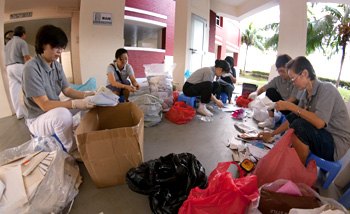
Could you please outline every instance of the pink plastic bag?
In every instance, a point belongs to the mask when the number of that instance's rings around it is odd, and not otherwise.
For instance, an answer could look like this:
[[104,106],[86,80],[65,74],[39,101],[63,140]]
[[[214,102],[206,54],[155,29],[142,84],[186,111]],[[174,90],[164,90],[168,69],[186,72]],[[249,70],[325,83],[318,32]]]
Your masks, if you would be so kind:
[[292,141],[294,129],[290,129],[277,143],[263,158],[259,160],[252,174],[257,175],[258,179],[258,187],[259,187],[266,183],[271,183],[278,179],[285,179],[293,181],[295,183],[303,183],[309,186],[311,186],[316,182],[317,178],[317,168],[315,160],[311,160],[306,167],[301,162],[297,153],[294,148],[290,148]]
[[[254,175],[243,177],[243,173],[241,168],[233,161],[231,162],[223,162],[218,164],[217,168],[213,170],[208,179],[208,186],[205,190],[197,188],[192,189],[187,199],[183,204],[178,213],[179,214],[214,214],[223,213],[236,214],[245,213],[247,207],[252,200],[256,200],[259,196],[257,185],[257,177]],[[232,163],[233,164],[237,165],[239,169],[241,178],[235,179],[233,178],[231,173],[226,171]]]
[[243,119],[245,115],[244,114],[244,110],[243,109],[239,109],[235,111],[234,111],[232,115],[232,118],[236,119],[241,120]]

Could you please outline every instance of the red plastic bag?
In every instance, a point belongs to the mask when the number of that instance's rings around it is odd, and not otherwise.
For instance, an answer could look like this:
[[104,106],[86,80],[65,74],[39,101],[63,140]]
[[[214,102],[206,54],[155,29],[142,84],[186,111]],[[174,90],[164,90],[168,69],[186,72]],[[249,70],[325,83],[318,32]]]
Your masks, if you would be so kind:
[[293,181],[295,183],[303,183],[309,186],[311,186],[316,182],[317,178],[317,168],[315,160],[311,160],[306,167],[301,162],[297,153],[294,148],[290,148],[292,141],[293,137],[294,129],[289,129],[271,150],[262,158],[258,162],[252,174],[257,175],[258,179],[258,188],[264,184],[273,182],[279,179],[285,179]]
[[[192,189],[187,199],[183,204],[178,213],[181,214],[216,214],[221,213],[238,214],[245,213],[247,207],[251,201],[257,199],[259,196],[257,185],[257,178],[255,175],[243,177],[242,169],[233,161],[231,162],[223,162],[218,164],[217,168],[213,170],[208,179],[208,187],[204,190],[197,187]],[[237,165],[240,172],[241,178],[235,179],[232,176],[231,172],[226,172],[231,164]]]
[[177,102],[178,101],[178,97],[180,93],[180,91],[178,90],[174,91],[173,92],[173,103]]
[[182,101],[178,101],[180,102],[175,102],[174,104],[170,109],[165,115],[166,118],[172,122],[178,124],[183,124],[188,122],[192,119],[193,119],[196,112],[192,107],[188,105],[184,102]]
[[236,101],[236,105],[241,107],[248,108],[248,104],[254,100],[252,99],[247,97],[250,95],[245,94],[243,95],[238,97]]

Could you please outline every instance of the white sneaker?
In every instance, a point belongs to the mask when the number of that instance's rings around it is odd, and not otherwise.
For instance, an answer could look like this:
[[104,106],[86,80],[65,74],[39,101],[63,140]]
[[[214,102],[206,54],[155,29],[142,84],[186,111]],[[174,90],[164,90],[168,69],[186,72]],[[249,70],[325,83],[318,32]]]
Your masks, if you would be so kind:
[[211,117],[214,115],[205,108],[198,108],[197,111],[197,113],[201,114],[205,116]]
[[272,120],[268,119],[263,122],[258,123],[258,126],[261,128],[267,127],[271,129],[273,129],[275,125],[274,122],[274,120],[270,121]]

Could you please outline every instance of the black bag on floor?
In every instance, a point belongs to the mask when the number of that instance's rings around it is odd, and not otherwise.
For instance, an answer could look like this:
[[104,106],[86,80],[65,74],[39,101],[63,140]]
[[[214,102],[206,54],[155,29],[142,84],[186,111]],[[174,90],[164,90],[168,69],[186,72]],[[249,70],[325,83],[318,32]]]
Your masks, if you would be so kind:
[[207,177],[205,173],[205,170],[201,164],[193,154],[188,153],[174,154],[173,153],[164,157],[146,162],[141,163],[139,167],[130,169],[127,173],[126,177],[126,181],[130,189],[138,193],[149,195],[150,207],[153,213],[160,214],[173,214],[177,213],[182,204],[186,199],[192,188],[198,187],[205,189],[207,182]]

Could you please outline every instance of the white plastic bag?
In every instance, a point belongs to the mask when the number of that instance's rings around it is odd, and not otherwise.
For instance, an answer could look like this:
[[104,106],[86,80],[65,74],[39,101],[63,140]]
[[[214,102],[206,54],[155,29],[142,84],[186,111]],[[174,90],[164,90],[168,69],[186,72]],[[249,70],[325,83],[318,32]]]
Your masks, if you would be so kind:
[[264,109],[260,109],[254,108],[253,111],[253,118],[258,121],[261,122],[263,122],[269,118],[268,110]]
[[147,64],[149,65],[145,65],[144,64],[146,77],[149,85],[150,93],[160,98],[165,102],[162,103],[163,109],[163,111],[168,111],[173,104],[173,94],[172,96],[173,88],[172,84],[173,80],[173,72],[176,66],[176,64],[169,65],[165,64]]
[[[0,153],[0,166],[4,167],[4,165],[19,157],[24,157],[40,151],[47,152],[55,152],[55,158],[52,160],[44,177],[38,185],[29,196],[26,194],[17,194],[16,198],[12,201],[7,200],[3,196],[0,202],[0,213],[9,213],[13,214],[18,213],[34,213],[38,214],[57,213],[61,212],[74,198],[78,193],[78,187],[81,182],[81,178],[78,167],[72,156],[62,150],[61,144],[53,137],[39,137],[25,143],[17,147],[8,149]],[[22,176],[15,176],[16,180],[18,180],[20,184],[15,183],[14,187],[24,185],[20,183]],[[2,180],[5,184],[9,182],[15,182],[15,180],[5,180],[7,181]],[[5,189],[5,191],[12,191],[15,189]],[[5,187],[11,187],[9,185]]]

